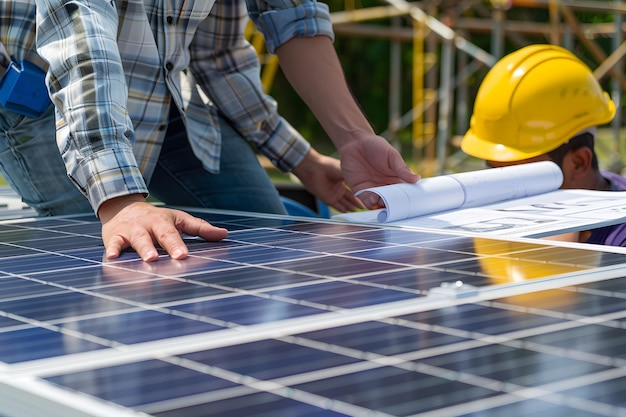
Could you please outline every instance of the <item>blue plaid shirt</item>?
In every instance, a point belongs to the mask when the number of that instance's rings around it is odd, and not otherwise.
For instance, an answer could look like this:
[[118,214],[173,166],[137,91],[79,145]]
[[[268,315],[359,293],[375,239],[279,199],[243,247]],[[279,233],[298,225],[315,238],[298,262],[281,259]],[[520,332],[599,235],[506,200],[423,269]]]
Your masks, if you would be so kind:
[[[164,136],[169,107],[172,102],[181,110],[192,148],[208,170],[218,172],[221,140],[217,118],[218,111],[280,169],[287,171],[298,165],[309,149],[309,144],[276,113],[276,103],[262,92],[256,51],[242,37],[247,20],[246,2],[234,0],[214,1],[186,0],[37,0],[37,51],[49,63],[48,84],[57,115],[57,141],[70,177],[87,196],[96,212],[102,202],[114,197],[136,193],[148,194],[146,185],[157,161]],[[270,52],[293,37],[333,36],[327,5],[311,0],[246,0],[250,16],[264,34]],[[34,3],[26,0],[3,0],[1,6],[1,42],[16,60],[34,54]]]

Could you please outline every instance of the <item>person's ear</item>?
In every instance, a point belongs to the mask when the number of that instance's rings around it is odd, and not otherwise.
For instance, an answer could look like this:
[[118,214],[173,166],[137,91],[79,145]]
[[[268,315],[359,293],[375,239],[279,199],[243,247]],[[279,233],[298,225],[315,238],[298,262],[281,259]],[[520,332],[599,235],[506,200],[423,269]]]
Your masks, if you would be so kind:
[[593,155],[592,150],[584,146],[570,151],[564,156],[564,164],[566,164],[572,180],[579,180],[588,177],[593,169],[592,167]]

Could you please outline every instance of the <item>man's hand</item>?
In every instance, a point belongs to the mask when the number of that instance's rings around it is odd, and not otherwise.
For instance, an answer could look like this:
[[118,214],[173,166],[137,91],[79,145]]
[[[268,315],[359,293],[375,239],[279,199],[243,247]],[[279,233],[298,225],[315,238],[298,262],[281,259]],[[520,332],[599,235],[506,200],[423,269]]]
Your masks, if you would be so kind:
[[292,170],[293,174],[297,177],[307,190],[328,205],[341,212],[354,211],[360,208],[366,208],[363,204],[347,187],[343,177],[339,160],[331,157],[322,155],[312,148],[309,152],[298,166]]
[[153,261],[159,258],[154,244],[159,244],[174,259],[183,259],[187,257],[188,250],[181,237],[181,233],[200,237],[209,241],[218,241],[226,238],[228,233],[226,229],[216,227],[203,220],[178,210],[156,207],[146,202],[142,195],[130,195],[111,199],[101,205],[98,214],[102,223],[102,237],[105,247],[105,254],[107,258],[117,258],[124,249],[132,247],[144,261]]
[[[384,138],[376,136],[370,124],[351,94],[331,39],[325,36],[295,37],[280,45],[276,50],[281,68],[292,86],[312,111],[340,153],[343,177],[354,193],[366,188],[403,182],[414,183],[419,180],[419,176],[411,172],[400,155]],[[374,193],[366,193],[358,196],[368,208],[382,203]]]
[[[414,183],[419,180],[420,176],[412,172],[406,164],[399,152],[388,143],[384,138],[372,134],[363,136],[357,139],[346,141],[339,150],[341,157],[341,164],[344,177],[349,186],[356,192],[367,188],[405,182]],[[365,193],[358,196],[367,207],[375,207],[383,205],[380,197],[373,193]]]

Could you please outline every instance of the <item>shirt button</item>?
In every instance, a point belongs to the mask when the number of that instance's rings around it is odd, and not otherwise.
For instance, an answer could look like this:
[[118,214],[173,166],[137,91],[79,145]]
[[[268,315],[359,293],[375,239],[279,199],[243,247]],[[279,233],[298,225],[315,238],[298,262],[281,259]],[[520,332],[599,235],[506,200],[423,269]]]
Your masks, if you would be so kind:
[[158,130],[160,131],[164,131],[166,128],[166,126],[162,124],[163,125],[159,125]]
[[165,66],[165,68],[169,71],[170,71],[174,68],[174,64],[171,62],[167,62]]
[[167,16],[166,20],[169,25],[171,25],[173,22],[173,17],[171,16]]

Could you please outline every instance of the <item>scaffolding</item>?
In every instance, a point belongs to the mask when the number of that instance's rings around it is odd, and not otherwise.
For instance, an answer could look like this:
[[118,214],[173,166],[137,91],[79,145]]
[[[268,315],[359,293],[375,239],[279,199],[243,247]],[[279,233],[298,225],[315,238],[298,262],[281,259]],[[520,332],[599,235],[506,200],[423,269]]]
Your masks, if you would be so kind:
[[[388,127],[380,134],[392,141],[401,130],[410,129],[412,138],[410,154],[413,161],[419,161],[421,174],[432,175],[453,171],[463,157],[462,152],[450,153],[458,143],[459,136],[467,130],[468,114],[474,99],[468,88],[467,80],[479,70],[493,66],[504,53],[506,41],[518,48],[533,43],[549,43],[563,46],[571,50],[583,50],[594,62],[588,62],[598,80],[610,83],[610,94],[617,108],[621,109],[622,94],[626,89],[626,77],[623,71],[623,58],[626,53],[626,43],[623,38],[626,5],[621,1],[515,0],[427,0],[411,2],[404,0],[381,0],[377,6],[359,7],[354,0],[346,0],[344,10],[335,12],[331,16],[336,36],[359,37],[385,39],[390,42]],[[412,42],[412,108],[402,111],[400,103],[401,89],[399,44]],[[508,19],[513,8],[544,9],[549,18],[547,22],[522,21]],[[622,170],[620,131],[623,115],[619,110],[612,123],[614,170]],[[262,40],[256,39],[255,44],[266,64],[264,70],[264,85],[268,92],[279,62],[263,54]],[[612,16],[612,22],[582,23],[576,18],[576,13],[594,13]],[[471,41],[478,35],[490,37],[489,51],[482,49]],[[600,45],[598,39],[610,39],[610,51]]]

